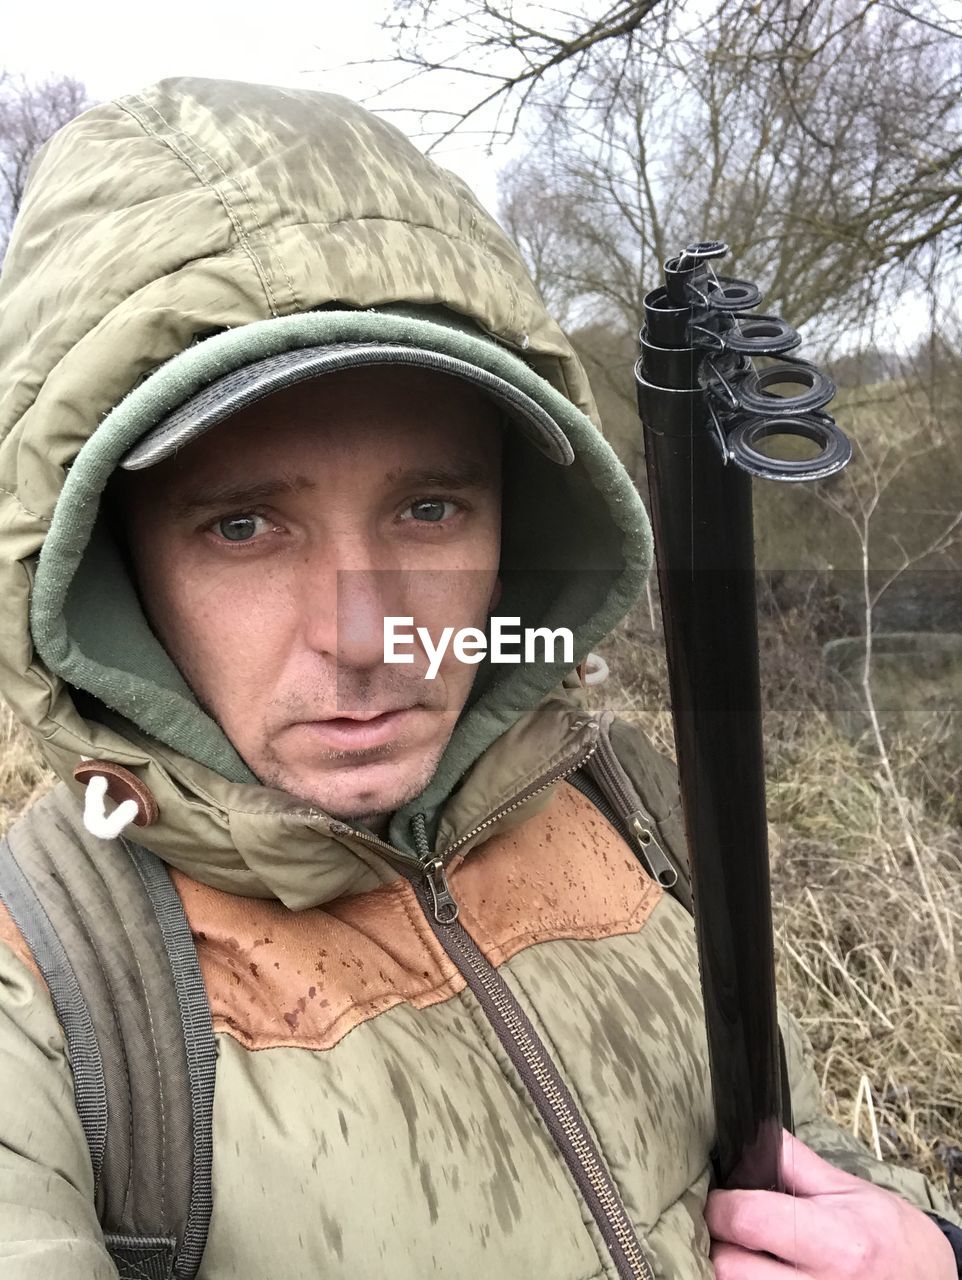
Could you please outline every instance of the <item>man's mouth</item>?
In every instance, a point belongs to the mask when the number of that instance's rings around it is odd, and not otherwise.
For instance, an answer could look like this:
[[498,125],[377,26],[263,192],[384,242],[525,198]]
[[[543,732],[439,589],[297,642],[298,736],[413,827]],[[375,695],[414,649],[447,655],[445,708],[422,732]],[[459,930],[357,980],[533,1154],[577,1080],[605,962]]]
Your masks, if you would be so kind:
[[361,751],[388,744],[407,728],[417,708],[409,706],[382,712],[373,716],[357,717],[340,716],[321,720],[300,723],[297,728],[310,735],[312,740],[332,750],[345,751]]

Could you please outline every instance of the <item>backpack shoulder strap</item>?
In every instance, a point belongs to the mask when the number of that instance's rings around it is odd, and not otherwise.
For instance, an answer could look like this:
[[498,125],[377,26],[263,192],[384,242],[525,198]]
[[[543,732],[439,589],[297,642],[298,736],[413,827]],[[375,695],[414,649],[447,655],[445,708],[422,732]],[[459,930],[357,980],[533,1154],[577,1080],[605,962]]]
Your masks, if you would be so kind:
[[216,1052],[210,1011],[189,927],[179,898],[160,858],[127,841],[101,841],[85,832],[78,803],[62,784],[32,807],[0,844],[0,896],[35,957],[64,1030],[73,1074],[77,1107],[92,1156],[97,1210],[108,1249],[123,1280],[193,1280],[205,1247],[211,1210],[212,1115]]
[[600,717],[598,745],[590,759],[569,780],[590,799],[620,831],[653,878],[659,881],[689,912],[694,911],[688,854],[678,790],[677,773],[674,764],[657,750],[640,727],[617,719],[608,711]]

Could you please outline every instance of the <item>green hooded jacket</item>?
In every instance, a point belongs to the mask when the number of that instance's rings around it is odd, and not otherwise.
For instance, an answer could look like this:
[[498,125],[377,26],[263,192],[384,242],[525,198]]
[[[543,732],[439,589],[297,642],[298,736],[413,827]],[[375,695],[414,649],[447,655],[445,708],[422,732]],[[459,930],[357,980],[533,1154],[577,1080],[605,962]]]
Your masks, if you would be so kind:
[[[79,761],[94,759],[126,768],[152,796],[157,816],[136,838],[168,864],[194,934],[217,1034],[213,1217],[200,1277],[549,1276],[555,1280],[651,1273],[683,1280],[712,1276],[704,1218],[713,1125],[693,930],[688,913],[653,881],[619,835],[564,777],[591,755],[608,728],[563,687],[561,666],[484,671],[432,782],[391,824],[390,849],[284,793],[259,786],[153,637],[98,508],[116,463],[143,433],[211,379],[261,356],[303,345],[374,339],[448,350],[521,386],[549,411],[571,446],[572,465],[555,469],[517,442],[506,470],[505,564],[514,594],[500,608],[532,624],[573,625],[578,661],[620,620],[642,588],[651,558],[649,525],[634,488],[601,435],[584,373],[510,243],[465,187],[372,114],[334,95],[227,82],[173,79],[87,112],[48,142],[33,171],[0,280],[0,668],[3,694],[70,790]],[[0,1211],[0,1258],[10,1279],[113,1277],[95,1212],[91,1164],[77,1114],[65,1041],[42,982],[8,920],[0,953]],[[417,889],[413,813],[424,812],[431,856],[442,858],[487,982],[504,983],[546,1051],[608,1177],[630,1240],[619,1261],[472,979],[439,941]],[[917,1175],[880,1165],[821,1116],[817,1083],[801,1036],[786,1025],[798,1134],[833,1160],[951,1219],[950,1209]],[[681,837],[672,769],[626,729],[622,747],[665,844]]]

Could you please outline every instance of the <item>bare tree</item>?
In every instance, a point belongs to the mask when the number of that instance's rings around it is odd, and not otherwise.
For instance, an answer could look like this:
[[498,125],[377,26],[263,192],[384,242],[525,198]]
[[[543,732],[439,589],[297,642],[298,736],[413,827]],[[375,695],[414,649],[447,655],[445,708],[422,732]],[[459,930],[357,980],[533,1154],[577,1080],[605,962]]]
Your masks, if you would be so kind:
[[[383,25],[397,37],[398,52],[394,61],[411,76],[460,77],[477,87],[466,106],[442,113],[448,117],[447,132],[472,123],[491,105],[499,108],[498,127],[509,132],[517,125],[524,108],[547,86],[560,80],[576,89],[580,78],[595,74],[599,60],[628,62],[643,48],[664,47],[684,31],[695,31],[724,12],[741,34],[740,42],[746,58],[771,57],[771,38],[779,39],[778,60],[801,63],[848,39],[852,31],[875,9],[897,13],[939,38],[960,38],[962,24],[952,0],[860,0],[836,21],[812,35],[812,5],[809,0],[718,0],[697,8],[680,0],[609,0],[602,4],[557,5],[509,0],[394,0],[392,12]],[[759,49],[762,38],[768,38],[769,49]]]
[[[395,31],[403,79],[441,77],[467,86],[466,106],[425,115],[426,132],[441,137],[465,128],[537,139],[539,167],[558,169],[558,147],[564,148],[570,186],[580,179],[583,200],[606,185],[605,208],[643,250],[662,257],[666,239],[655,211],[682,198],[688,219],[718,225],[721,215],[738,258],[751,245],[746,267],[777,283],[773,295],[806,318],[845,288],[853,298],[919,260],[932,244],[962,248],[962,147],[959,143],[962,93],[962,23],[955,0],[712,0],[698,7],[672,0],[624,0],[572,7],[493,0],[396,0],[387,25]],[[668,156],[674,173],[669,193],[662,177]]]
[[[853,0],[812,0],[798,54],[791,63],[783,57],[786,32],[769,20],[747,45],[740,9],[727,7],[653,51],[639,50],[628,66],[599,53],[592,71],[544,96],[525,130],[532,149],[506,173],[502,216],[528,251],[533,236],[539,241],[537,272],[567,315],[614,320],[634,330],[641,324],[641,301],[667,255],[692,238],[721,232],[733,247],[732,267],[765,282],[768,296],[798,324],[817,317],[841,330],[905,284],[907,270],[917,275],[937,249],[950,259],[962,243],[962,149],[955,145],[962,119],[962,41],[948,41],[898,10],[865,15]],[[826,40],[825,32],[845,29],[846,39]],[[930,175],[926,184],[918,176],[923,164]]]
[[0,70],[0,260],[2,256],[23,197],[31,162],[44,143],[60,128],[91,104],[85,85],[70,76],[59,76],[31,85],[24,76]]
[[489,108],[494,110],[493,133],[512,136],[524,110],[559,73],[568,83],[593,68],[597,52],[614,48],[621,59],[629,60],[642,37],[647,38],[676,0],[611,0],[600,8],[592,4],[590,14],[542,4],[518,6],[507,0],[500,4],[487,0],[395,0],[392,13],[383,24],[398,37],[398,53],[393,61],[405,71],[405,79],[428,75],[453,76],[474,85],[469,104],[461,109],[431,113],[442,118],[441,137],[485,119]]

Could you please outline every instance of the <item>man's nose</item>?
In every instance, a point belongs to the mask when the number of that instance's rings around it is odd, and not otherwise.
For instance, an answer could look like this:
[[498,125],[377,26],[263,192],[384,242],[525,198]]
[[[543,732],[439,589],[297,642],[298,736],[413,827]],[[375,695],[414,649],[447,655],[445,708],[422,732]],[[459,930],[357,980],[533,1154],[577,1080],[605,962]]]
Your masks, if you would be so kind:
[[336,612],[336,648],[338,665],[358,668],[382,665],[384,660],[384,618],[392,612],[391,601],[399,597],[395,571],[370,568],[350,568],[337,571]]
[[382,665],[384,661],[384,618],[399,611],[404,592],[399,571],[374,567],[355,554],[351,567],[340,567],[310,574],[301,603],[305,619],[308,642],[311,648],[333,660],[337,666],[363,669]]

